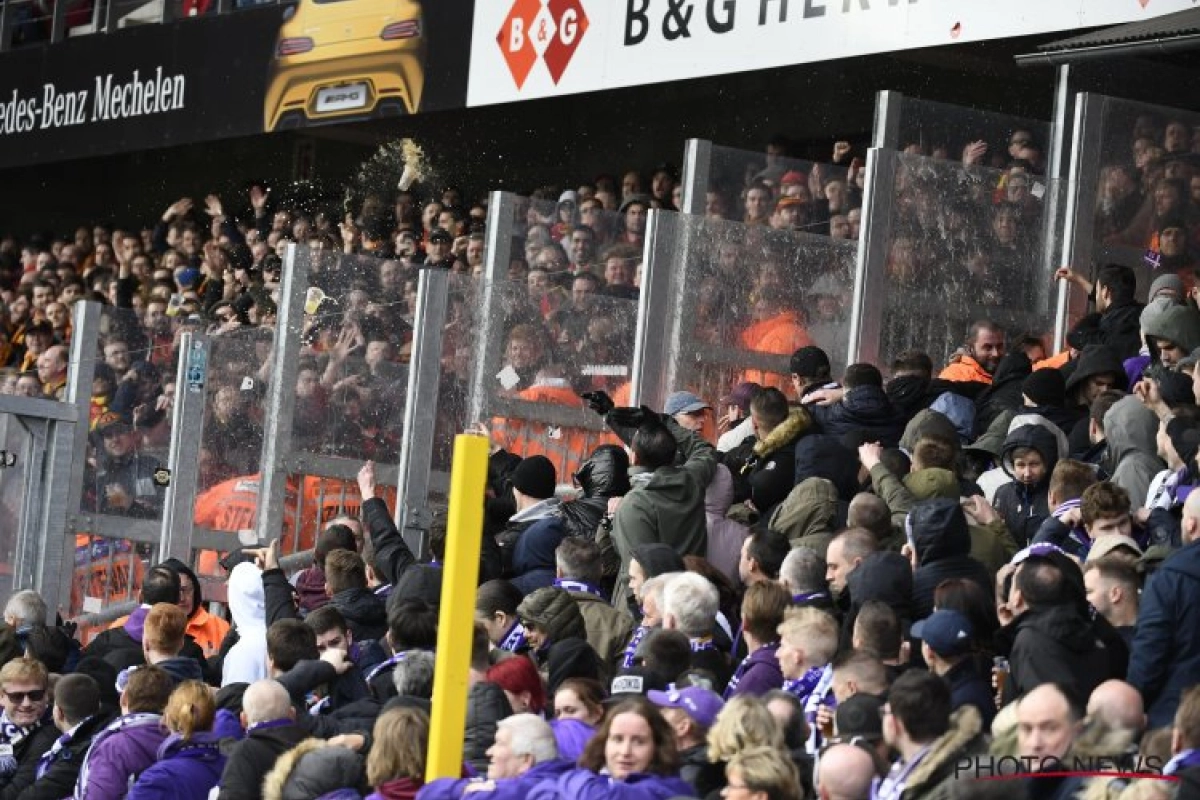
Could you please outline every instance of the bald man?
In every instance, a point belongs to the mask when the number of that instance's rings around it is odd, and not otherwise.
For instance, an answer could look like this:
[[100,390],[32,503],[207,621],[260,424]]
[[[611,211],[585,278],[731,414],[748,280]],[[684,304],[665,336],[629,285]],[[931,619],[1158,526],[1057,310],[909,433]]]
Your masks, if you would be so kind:
[[820,800],[866,800],[870,797],[872,781],[876,775],[874,762],[868,752],[858,746],[847,744],[839,744],[831,747],[822,754],[819,764],[817,791]]
[[1017,706],[1018,756],[1033,759],[1033,769],[1038,772],[1042,763],[1050,770],[1056,761],[1065,758],[1081,728],[1081,720],[1077,709],[1073,708],[1065,692],[1053,683],[1044,683],[1025,694],[1019,701]]
[[248,800],[260,798],[263,780],[274,765],[278,757],[307,738],[306,731],[295,723],[295,712],[287,690],[277,681],[268,679],[251,683],[243,695],[242,726],[247,729],[246,738],[236,744],[229,756],[222,774],[218,800]]
[[1143,591],[1132,643],[1127,681],[1141,692],[1147,711],[1149,728],[1171,726],[1183,690],[1196,682],[1196,676],[1200,674],[1200,543],[1200,492],[1191,492],[1184,505],[1181,526],[1182,548],[1168,558],[1149,579]]
[[1089,719],[1101,721],[1110,729],[1124,731],[1130,733],[1133,741],[1138,741],[1145,728],[1147,719],[1140,693],[1132,686],[1124,681],[1116,680],[1109,680],[1102,683],[1093,690],[1087,705],[1087,715]]

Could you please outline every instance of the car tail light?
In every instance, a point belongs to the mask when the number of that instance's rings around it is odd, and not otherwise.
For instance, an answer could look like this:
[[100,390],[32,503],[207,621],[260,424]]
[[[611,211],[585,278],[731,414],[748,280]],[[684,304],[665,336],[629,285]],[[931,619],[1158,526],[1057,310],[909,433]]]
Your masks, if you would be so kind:
[[280,57],[297,55],[311,51],[314,47],[314,43],[312,39],[308,37],[294,37],[281,39],[277,49],[277,55]]
[[415,37],[420,35],[420,22],[417,20],[407,20],[407,21],[392,23],[384,27],[381,33],[382,40],[401,40]]

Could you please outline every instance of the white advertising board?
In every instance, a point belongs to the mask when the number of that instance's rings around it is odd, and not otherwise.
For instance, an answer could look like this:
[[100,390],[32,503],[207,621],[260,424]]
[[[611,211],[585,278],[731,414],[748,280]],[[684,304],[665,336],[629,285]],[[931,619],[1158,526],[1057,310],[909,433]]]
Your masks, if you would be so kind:
[[1053,32],[1063,32],[1141,20],[1193,7],[1196,0],[476,0],[467,105],[475,106],[693,78],[894,51]]

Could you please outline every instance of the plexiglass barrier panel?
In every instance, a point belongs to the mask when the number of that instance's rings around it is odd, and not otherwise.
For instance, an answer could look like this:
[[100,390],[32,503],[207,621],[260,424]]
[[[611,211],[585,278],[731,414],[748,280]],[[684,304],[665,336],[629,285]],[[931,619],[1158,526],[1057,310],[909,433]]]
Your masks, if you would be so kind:
[[[674,318],[678,327],[664,369],[662,385],[669,391],[691,390],[715,406],[741,381],[789,390],[789,359],[797,348],[817,344],[829,354],[836,374],[845,366],[849,336],[850,314],[857,244],[796,231],[663,212],[659,218],[653,258],[667,258],[668,264],[653,264],[653,270],[674,269],[676,284]],[[666,247],[657,237],[666,237]]]
[[1189,288],[1196,282],[1193,270],[1197,265],[1197,246],[1200,242],[1200,113],[1097,95],[1087,95],[1082,132],[1078,141],[1095,151],[1078,160],[1082,174],[1074,176],[1079,188],[1075,212],[1075,232],[1087,241],[1076,243],[1076,268],[1087,273],[1091,265],[1121,263],[1137,271],[1142,297],[1155,277],[1165,273],[1177,273]]
[[[254,529],[257,510],[265,408],[271,363],[274,357],[274,331],[268,326],[240,325],[213,334],[210,338],[206,372],[203,376],[204,405],[193,518],[195,526],[229,534],[227,551],[239,547],[238,531]],[[201,575],[221,575],[217,562],[217,551],[206,550],[196,559],[195,566]],[[180,391],[191,391],[193,386],[184,386]]]
[[361,502],[354,476],[365,459],[384,465],[397,464],[408,380],[408,363],[417,280],[416,268],[395,260],[312,251],[299,255],[311,260],[307,283],[292,289],[305,295],[304,314],[284,335],[300,337],[301,345],[294,378],[292,421],[283,449],[288,472],[286,509],[283,521],[281,552],[287,554],[312,548],[319,530],[336,517],[359,514]]
[[101,311],[99,340],[96,344],[97,358],[81,508],[82,512],[116,517],[157,521],[162,519],[165,482],[160,471],[166,466],[171,436],[170,400],[174,391],[176,347],[172,330],[145,322],[148,311],[106,306]]
[[[795,230],[845,239],[851,238],[851,210],[861,206],[861,185],[856,181],[861,174],[860,165],[823,163],[716,145],[711,145],[706,184],[697,189],[703,192],[705,216],[715,219],[735,220],[755,224],[780,224]],[[672,205],[680,208],[677,199]]]
[[442,333],[442,344],[433,450],[428,456],[433,472],[449,475],[454,437],[469,428],[468,399],[472,362],[480,348],[480,299],[481,279],[464,275],[451,275],[449,283],[446,311],[446,320]]
[[513,213],[501,221],[501,228],[511,244],[511,256],[500,275],[516,282],[526,280],[529,271],[543,270],[549,273],[587,270],[613,284],[632,286],[634,274],[621,274],[631,266],[630,261],[640,256],[650,202],[648,196],[639,196],[640,202],[630,202],[624,212],[604,208],[600,200],[592,199],[579,200],[575,192],[564,192],[558,200],[532,198],[504,195],[513,199]]
[[876,279],[868,283],[864,292],[875,293],[882,306],[880,363],[885,364],[906,349],[927,351],[938,369],[963,342],[972,321],[988,319],[1006,328],[1011,339],[1022,332],[1044,337],[1052,328],[1052,268],[1044,267],[1043,215],[1060,187],[1016,168],[1000,171],[896,153],[889,162],[895,165],[894,174],[879,183],[892,188],[886,197],[874,198],[872,230],[886,234],[884,261],[871,267]]
[[637,310],[636,300],[606,295],[596,278],[568,280],[565,273],[539,280],[537,271],[525,282],[499,280],[476,295],[489,305],[478,310],[478,315],[495,323],[487,327],[499,340],[480,343],[477,359],[499,352],[499,359],[473,367],[483,372],[482,399],[469,405],[481,409],[480,418],[470,421],[487,424],[494,444],[520,456],[545,455],[554,463],[560,480],[565,483],[598,444],[617,441],[604,428],[598,416],[585,408],[580,393],[604,389],[620,404],[628,404]]
[[1043,161],[1050,134],[1050,126],[1048,122],[899,95],[898,122],[895,141],[875,142],[876,145],[910,154],[986,167],[1005,168],[1014,160],[1028,160],[1035,172],[1043,171]]
[[[67,616],[74,617],[84,614],[94,614],[117,604],[138,601],[146,570],[157,562],[155,546],[126,539],[105,537],[80,532],[75,534],[72,561],[70,605]],[[86,643],[104,628],[80,628],[80,640]]]

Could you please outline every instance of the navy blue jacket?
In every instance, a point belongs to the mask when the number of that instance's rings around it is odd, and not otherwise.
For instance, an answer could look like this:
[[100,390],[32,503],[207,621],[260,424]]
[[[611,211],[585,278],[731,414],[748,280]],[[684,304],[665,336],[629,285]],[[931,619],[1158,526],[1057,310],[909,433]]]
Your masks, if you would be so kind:
[[897,447],[906,423],[903,414],[895,408],[882,388],[866,385],[847,390],[842,400],[829,406],[807,405],[807,409],[822,432],[839,437],[847,433],[862,431],[864,441],[878,441],[885,447]]
[[994,718],[997,712],[994,696],[991,690],[989,681],[977,671],[974,658],[968,657],[948,671],[942,678],[950,685],[952,711],[966,705],[974,705],[981,715],[984,730],[990,730]]
[[1170,556],[1151,577],[1143,593],[1129,664],[1128,681],[1143,694],[1151,728],[1171,725],[1183,689],[1196,683],[1200,677],[1200,543],[1193,542]]

